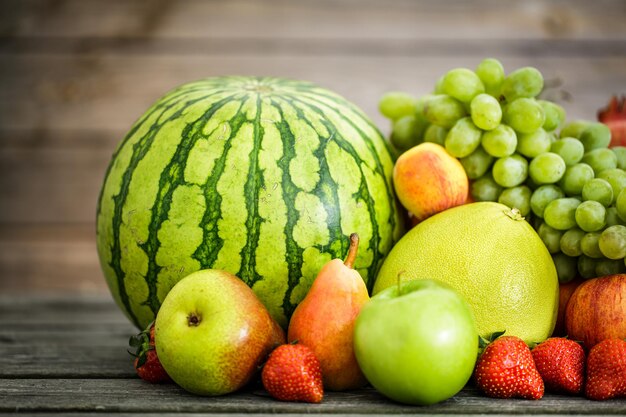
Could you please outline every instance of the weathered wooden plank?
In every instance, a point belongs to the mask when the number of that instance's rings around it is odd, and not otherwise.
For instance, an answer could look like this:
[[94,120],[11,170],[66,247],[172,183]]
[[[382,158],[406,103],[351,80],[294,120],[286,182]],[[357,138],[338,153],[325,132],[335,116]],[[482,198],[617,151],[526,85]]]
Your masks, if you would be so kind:
[[[107,294],[108,290],[100,268],[96,252],[94,222],[83,225],[67,225],[59,224],[30,226],[26,224],[18,225],[3,225],[0,230],[0,294],[10,293],[15,294],[24,293],[35,289],[40,292],[50,292],[62,294]],[[0,324],[5,320],[29,320],[32,316],[31,306],[26,305],[16,317],[12,311],[3,311],[0,305]],[[83,195],[78,205],[88,205],[95,214],[95,196],[92,202]],[[44,205],[53,208],[56,200],[51,196]],[[81,319],[74,316],[70,310],[64,319]],[[48,315],[35,320],[46,320]],[[42,204],[33,199],[32,204]],[[106,320],[113,319],[107,315]],[[26,206],[20,209],[28,210]],[[99,321],[104,317],[97,317]]]
[[98,295],[88,294],[63,294],[53,295],[48,293],[40,295],[30,293],[30,294],[15,295],[0,291],[0,329],[5,330],[17,331],[21,328],[26,332],[46,330],[53,331],[83,327],[87,333],[96,329],[106,329],[106,331],[117,329],[124,331],[133,327],[128,327],[128,321],[116,306],[111,296],[107,294]]
[[[94,222],[96,214],[96,203],[102,182],[115,145],[113,139],[108,149],[78,147],[74,148],[52,147],[10,148],[0,148],[0,188],[4,192],[2,205],[0,205],[0,222],[5,223],[22,222],[33,223],[75,223]],[[95,226],[91,230],[91,238],[95,240]],[[78,246],[77,250],[84,249]]]
[[[475,67],[489,51],[482,54],[458,53],[434,57],[417,55],[401,56],[295,56],[274,51],[259,51],[258,55],[189,55],[184,58],[174,55],[125,55],[107,54],[85,55],[0,55],[0,126],[3,130],[20,129],[34,130],[41,133],[59,130],[79,130],[87,141],[93,131],[125,131],[162,94],[180,84],[205,77],[225,74],[270,75],[309,80],[336,91],[357,104],[380,126],[386,128],[386,123],[377,111],[377,101],[384,92],[397,89],[422,95],[431,91],[438,77],[450,69],[458,66]],[[539,56],[533,51],[520,51],[511,56],[501,57],[508,71],[527,65],[538,67],[548,80],[560,79],[570,101],[563,103],[570,116],[594,118],[597,108],[604,105],[612,94],[626,94],[626,53],[592,59],[583,54],[573,57]],[[563,97],[552,90],[549,97],[562,101]]]
[[[97,411],[85,412],[72,413],[72,417],[101,417],[106,416],[127,417],[137,417],[137,414],[121,412],[110,413]],[[184,416],[189,417],[206,417],[207,413],[141,413],[141,417],[180,417]],[[276,416],[277,413],[211,413],[211,417],[244,417],[252,414],[257,417],[267,417]],[[40,412],[28,413],[20,412],[18,413],[9,413],[9,415],[18,415],[21,417],[54,417],[67,416],[67,413],[51,412]],[[334,413],[324,413],[331,414],[335,417],[364,417],[373,415],[366,412],[360,413]],[[281,417],[305,416],[315,414],[308,411],[300,413],[281,413]],[[553,416],[558,414],[545,412],[532,415],[536,417],[544,417]],[[449,416],[452,414],[446,413],[427,413],[429,416],[436,417]],[[498,417],[511,416],[511,414],[497,413],[491,413],[489,417]],[[587,413],[586,417],[602,416],[607,414]],[[412,413],[401,413],[404,415],[417,415],[426,413],[414,412]]]
[[129,323],[113,326],[101,325],[97,323],[84,323],[80,327],[77,323],[71,326],[56,323],[47,325],[47,329],[42,329],[37,326],[4,326],[0,331],[0,378],[132,378],[136,377],[132,364],[134,358],[127,352],[129,337],[138,331]]
[[[30,345],[18,344],[11,345],[6,334],[0,333],[0,378],[136,378],[132,363],[132,357],[125,350],[129,337],[119,338],[115,334],[109,335],[117,342],[116,346],[104,346],[96,344],[96,340],[81,346],[74,346],[51,343],[45,339],[34,339]],[[68,337],[76,334],[69,334]]]
[[215,54],[234,55],[254,55],[267,53],[297,56],[407,56],[442,56],[459,54],[480,56],[487,55],[507,56],[526,53],[541,56],[558,56],[563,57],[584,55],[593,58],[624,54],[626,47],[622,39],[594,40],[536,40],[516,39],[506,40],[489,38],[474,40],[470,43],[461,42],[457,39],[321,39],[265,39],[256,37],[231,39],[226,40],[210,38],[176,39],[154,39],[146,36],[134,38],[120,37],[53,38],[21,37],[3,39],[0,43],[0,53],[22,55],[39,54],[52,55],[103,54],[112,53],[118,55],[211,55]]
[[[556,0],[552,1],[532,0],[521,2],[503,2],[496,0],[464,1],[396,0],[391,4],[374,0],[314,1],[274,0],[270,1],[236,0],[168,2],[160,0],[142,1],[115,0],[104,3],[94,0],[76,0],[59,2],[50,0],[4,0],[0,32],[6,36],[64,37],[151,36],[158,38],[247,38],[259,36],[266,38],[305,38],[322,39],[370,37],[388,39],[422,38],[437,39],[483,39],[496,38],[519,39],[570,38],[575,39],[590,38],[613,39],[626,34],[623,21],[626,10],[623,1],[617,0],[583,1]],[[480,30],[476,30],[476,22],[480,22]]]
[[129,336],[137,333],[137,329],[126,319],[109,296],[69,296],[42,296],[0,297],[0,378],[136,378],[132,365],[132,358],[127,352]]
[[355,414],[462,414],[548,414],[625,414],[626,403],[622,401],[593,402],[583,398],[547,395],[540,401],[520,400],[495,400],[484,397],[472,388],[467,388],[452,398],[442,403],[426,407],[407,406],[389,401],[372,389],[338,393],[327,393],[323,402],[319,404],[292,403],[275,401],[257,386],[236,394],[218,397],[202,397],[193,395],[174,385],[153,385],[134,379],[0,379],[0,396],[6,399],[0,405],[0,411],[55,411],[78,412],[92,411],[113,412],[175,412],[234,413]]
[[[137,417],[137,414],[133,413],[118,412],[112,413],[95,411],[93,412],[86,412],[72,413],[72,417],[92,417],[96,416],[101,417],[105,416],[128,417]],[[206,413],[141,413],[141,417],[180,417],[184,416],[189,417],[207,417]],[[276,413],[239,413],[211,413],[211,417],[244,417],[252,414],[257,417],[267,417],[276,416]],[[27,416],[38,417],[57,417],[61,416],[66,417],[65,413],[44,412],[28,413],[21,412],[14,414],[23,417]],[[333,413],[327,413],[331,414],[335,417],[364,417],[373,415],[366,412],[360,413]],[[426,413],[414,412],[412,413],[403,413],[403,415],[414,415],[427,414],[433,417],[451,416],[447,413]],[[314,414],[308,411],[300,413],[281,413],[281,417],[286,417],[305,416]],[[544,413],[532,414],[536,417],[545,417],[557,415],[557,413]],[[497,413],[491,413],[489,417],[498,417],[511,416],[511,414]],[[588,413],[583,415],[588,417],[599,416],[607,415],[605,414]],[[9,415],[14,415],[10,412]]]

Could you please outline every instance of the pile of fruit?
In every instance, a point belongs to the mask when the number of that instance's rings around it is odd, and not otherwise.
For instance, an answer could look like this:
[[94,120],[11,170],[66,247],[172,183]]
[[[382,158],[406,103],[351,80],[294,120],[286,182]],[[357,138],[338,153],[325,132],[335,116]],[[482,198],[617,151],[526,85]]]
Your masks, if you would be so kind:
[[[395,159],[377,128],[357,107],[335,94],[310,83],[270,78],[218,77],[184,85],[163,97],[137,122],[115,152],[100,195],[97,220],[98,254],[113,296],[130,321],[146,330],[131,339],[138,375],[149,382],[174,382],[192,393],[211,396],[232,393],[257,379],[272,397],[285,401],[321,402],[325,391],[355,390],[368,384],[395,401],[423,405],[445,401],[471,382],[489,397],[538,399],[548,390],[601,400],[626,396],[626,276],[624,269],[626,198],[625,148],[609,147],[610,134],[603,124],[577,121],[567,124],[561,106],[538,98],[544,82],[538,70],[525,67],[506,76],[498,60],[486,59],[475,71],[455,68],[442,77],[433,94],[416,99],[402,92],[384,96],[380,110],[393,121],[392,144],[404,152]],[[559,297],[559,284],[578,275],[588,278],[567,297]],[[404,235],[397,198],[411,214],[415,226]],[[560,311],[571,339],[551,337]]]
[[403,92],[390,92],[381,98],[380,111],[392,121],[391,143],[402,153],[425,141],[438,144],[460,161],[470,181],[469,197],[475,201],[497,201],[520,211],[538,232],[554,259],[560,282],[572,281],[577,275],[587,278],[625,272],[626,232],[626,148],[622,138],[625,117],[616,100],[600,117],[615,126],[613,141],[608,124],[582,120],[566,121],[565,111],[559,104],[539,98],[544,88],[542,73],[533,67],[524,67],[507,74],[498,60],[489,58],[480,62],[476,69],[458,68],[450,70],[439,79],[432,94],[416,97]]

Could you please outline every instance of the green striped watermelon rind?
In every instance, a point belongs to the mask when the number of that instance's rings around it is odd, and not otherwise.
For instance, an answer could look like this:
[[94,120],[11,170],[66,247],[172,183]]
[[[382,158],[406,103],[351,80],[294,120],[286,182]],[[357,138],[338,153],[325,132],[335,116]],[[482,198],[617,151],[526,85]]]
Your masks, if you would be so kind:
[[320,268],[331,259],[346,257],[351,232],[359,233],[361,241],[355,266],[370,289],[383,259],[404,231],[391,181],[393,163],[388,146],[379,131],[361,110],[335,93],[308,82],[266,77],[214,77],[182,85],[158,100],[135,124],[116,149],[106,174],[97,209],[97,246],[102,269],[114,299],[132,322],[142,329],[152,320],[169,290],[179,279],[196,270],[207,268],[224,269],[238,276],[252,288],[283,327],[298,302],[303,298]]

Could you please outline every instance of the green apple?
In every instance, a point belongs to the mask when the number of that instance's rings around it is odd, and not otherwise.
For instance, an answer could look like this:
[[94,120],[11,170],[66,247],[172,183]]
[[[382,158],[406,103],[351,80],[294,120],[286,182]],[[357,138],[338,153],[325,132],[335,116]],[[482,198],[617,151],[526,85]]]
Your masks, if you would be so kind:
[[437,403],[453,396],[463,388],[471,376],[477,357],[479,339],[472,311],[468,304],[455,290],[440,282],[431,280],[413,280],[387,288],[372,298],[362,309],[356,320],[354,339],[355,354],[360,367],[368,380],[379,392],[398,402],[422,405]]
[[235,391],[247,383],[274,347],[285,342],[285,334],[250,288],[237,277],[227,272],[218,270],[202,270],[193,273],[179,281],[166,296],[157,315],[155,325],[155,342],[158,357],[168,375],[179,385],[190,392],[202,395],[221,395]]

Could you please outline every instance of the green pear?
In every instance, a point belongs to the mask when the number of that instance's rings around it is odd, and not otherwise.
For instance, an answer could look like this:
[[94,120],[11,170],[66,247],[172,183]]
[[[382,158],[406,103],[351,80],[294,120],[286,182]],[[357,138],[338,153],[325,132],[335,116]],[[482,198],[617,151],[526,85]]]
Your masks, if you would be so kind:
[[273,320],[265,307],[250,288],[236,276],[222,270],[202,270],[193,273],[179,281],[166,296],[157,315],[155,325],[155,341],[157,354],[167,374],[182,388],[199,395],[223,395],[237,390],[248,382],[274,347],[285,342],[285,334],[281,327]]

